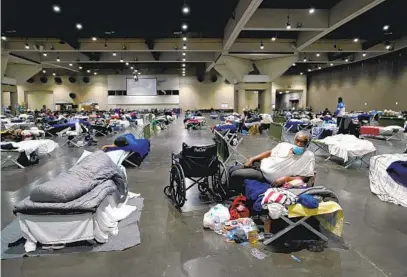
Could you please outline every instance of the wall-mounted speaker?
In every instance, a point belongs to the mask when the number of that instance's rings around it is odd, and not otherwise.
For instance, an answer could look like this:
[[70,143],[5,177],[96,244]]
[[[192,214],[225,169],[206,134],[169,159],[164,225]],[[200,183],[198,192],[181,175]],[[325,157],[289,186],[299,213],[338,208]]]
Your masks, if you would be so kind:
[[72,83],[76,83],[76,78],[72,76],[67,79]]
[[48,82],[48,78],[44,76],[42,76],[41,78],[40,76],[40,81],[45,84],[46,83]]
[[34,83],[35,79],[34,81],[34,78],[30,78],[26,81],[29,83]]
[[89,77],[85,76],[83,78],[83,82],[85,83],[89,83],[90,79]]
[[62,84],[62,79],[59,77],[55,77],[54,79],[55,83],[59,85]]

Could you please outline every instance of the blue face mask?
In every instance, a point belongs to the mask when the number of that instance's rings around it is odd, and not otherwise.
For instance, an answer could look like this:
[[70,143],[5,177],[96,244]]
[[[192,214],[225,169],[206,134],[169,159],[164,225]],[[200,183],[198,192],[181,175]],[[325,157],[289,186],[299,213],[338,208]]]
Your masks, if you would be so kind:
[[301,155],[305,152],[305,148],[304,147],[294,146],[293,151],[294,155]]

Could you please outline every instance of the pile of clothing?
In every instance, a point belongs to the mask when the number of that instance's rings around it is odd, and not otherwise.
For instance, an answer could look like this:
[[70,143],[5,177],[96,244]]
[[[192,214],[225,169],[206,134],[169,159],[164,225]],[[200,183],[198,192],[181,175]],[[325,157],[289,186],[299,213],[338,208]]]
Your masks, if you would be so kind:
[[321,186],[311,187],[307,187],[297,180],[292,184],[286,184],[282,187],[276,188],[271,187],[270,184],[264,183],[254,180],[247,179],[244,181],[245,185],[245,194],[247,199],[253,203],[253,211],[259,213],[265,209],[269,210],[269,214],[272,219],[277,219],[284,215],[288,215],[288,206],[296,204],[300,204],[309,209],[314,209],[318,208],[320,202],[331,201],[338,202],[338,200],[334,193],[325,187]]

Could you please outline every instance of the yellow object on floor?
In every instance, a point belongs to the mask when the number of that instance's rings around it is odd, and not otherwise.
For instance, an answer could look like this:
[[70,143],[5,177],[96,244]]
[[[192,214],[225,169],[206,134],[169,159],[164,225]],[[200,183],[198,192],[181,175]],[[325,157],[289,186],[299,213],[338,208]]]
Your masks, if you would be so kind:
[[319,207],[315,209],[306,209],[303,205],[299,204],[291,205],[288,208],[288,217],[291,218],[309,216],[316,216],[317,220],[328,230],[341,238],[343,226],[343,217],[344,219],[343,211],[340,205],[333,201],[328,201],[319,203]]

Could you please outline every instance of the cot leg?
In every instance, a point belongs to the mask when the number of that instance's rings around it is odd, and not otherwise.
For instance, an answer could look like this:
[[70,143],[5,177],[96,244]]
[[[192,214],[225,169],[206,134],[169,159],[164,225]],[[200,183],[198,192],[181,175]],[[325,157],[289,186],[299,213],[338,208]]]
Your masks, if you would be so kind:
[[288,226],[271,237],[271,238],[264,240],[263,244],[266,245],[270,244],[271,243],[289,231],[299,225],[307,219],[308,219],[308,217],[304,217],[298,221],[294,223],[294,222],[284,216],[279,217],[284,220],[288,225]]
[[309,230],[319,237],[325,241],[328,241],[328,238],[324,235],[318,231],[316,230],[311,226],[309,224],[305,222],[303,222],[302,225]]
[[328,158],[325,159],[325,161],[327,161],[331,159],[332,155],[329,155]]

